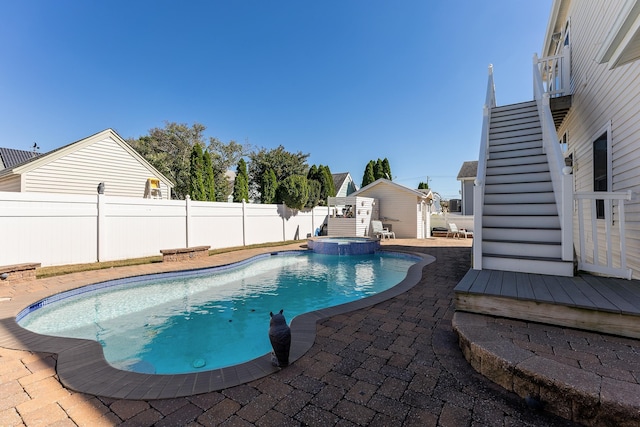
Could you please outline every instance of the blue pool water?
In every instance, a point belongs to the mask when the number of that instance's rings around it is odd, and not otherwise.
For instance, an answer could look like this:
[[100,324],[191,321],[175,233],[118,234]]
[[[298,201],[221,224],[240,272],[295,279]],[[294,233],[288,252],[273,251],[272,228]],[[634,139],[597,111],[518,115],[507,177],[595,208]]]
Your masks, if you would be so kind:
[[94,285],[90,292],[75,290],[46,299],[26,309],[16,317],[20,325],[37,333],[65,337],[92,339],[101,343],[107,362],[120,369],[145,373],[168,374],[195,372],[239,364],[269,353],[272,349],[268,338],[269,312],[283,310],[288,323],[296,315],[364,298],[392,287],[404,279],[410,266],[417,262],[419,258],[398,254],[386,253],[352,256],[339,256],[320,254],[309,251],[265,255],[236,266],[157,275],[152,278],[134,278]]

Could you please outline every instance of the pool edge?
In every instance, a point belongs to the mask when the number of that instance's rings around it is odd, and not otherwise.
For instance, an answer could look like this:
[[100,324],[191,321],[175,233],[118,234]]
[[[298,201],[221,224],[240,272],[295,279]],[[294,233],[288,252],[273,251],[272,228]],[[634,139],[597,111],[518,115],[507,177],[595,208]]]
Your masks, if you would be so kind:
[[[182,397],[224,389],[256,380],[282,370],[271,365],[269,354],[238,365],[203,372],[182,374],[143,374],[119,370],[108,364],[104,358],[101,346],[95,341],[70,338],[62,338],[39,334],[26,330],[17,324],[14,312],[13,317],[0,316],[0,346],[14,349],[57,354],[56,370],[60,381],[65,387],[78,392],[117,399],[150,400]],[[399,253],[415,256],[422,259],[410,267],[404,279],[392,288],[367,298],[307,313],[297,316],[291,321],[292,339],[290,361],[291,365],[313,347],[316,337],[317,323],[335,315],[342,314],[369,307],[397,296],[414,287],[422,279],[422,269],[436,260],[434,256],[409,251],[381,249],[381,252]],[[7,314],[7,306],[2,306],[2,314]]]

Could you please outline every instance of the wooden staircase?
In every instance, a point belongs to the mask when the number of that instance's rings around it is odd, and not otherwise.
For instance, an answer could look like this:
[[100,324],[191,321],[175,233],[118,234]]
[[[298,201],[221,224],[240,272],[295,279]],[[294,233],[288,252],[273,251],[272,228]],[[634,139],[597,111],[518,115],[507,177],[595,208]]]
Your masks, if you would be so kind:
[[561,228],[547,158],[542,145],[542,133],[536,101],[496,107],[491,110],[489,138],[489,156],[487,160],[482,220],[482,268],[486,269],[563,276],[573,276],[574,269],[573,262],[561,260]]

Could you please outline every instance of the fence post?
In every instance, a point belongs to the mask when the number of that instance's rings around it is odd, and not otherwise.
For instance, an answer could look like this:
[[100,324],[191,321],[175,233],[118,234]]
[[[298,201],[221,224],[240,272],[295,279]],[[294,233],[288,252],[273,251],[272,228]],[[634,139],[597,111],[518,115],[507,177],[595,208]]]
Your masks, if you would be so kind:
[[283,226],[282,230],[283,232],[282,236],[283,238],[283,242],[286,241],[286,211],[287,207],[284,201],[282,203],[283,208],[282,210],[283,214],[282,216]]
[[244,199],[242,201],[242,238],[243,246],[246,246],[246,203]]
[[191,223],[191,200],[189,195],[187,194],[185,198],[185,216],[186,232],[185,239],[186,243],[185,247],[189,247],[191,241],[190,236],[192,226]]
[[105,240],[106,231],[105,218],[105,195],[99,193],[97,196],[97,255],[96,257],[98,262],[104,261],[106,259],[105,248],[106,241]]

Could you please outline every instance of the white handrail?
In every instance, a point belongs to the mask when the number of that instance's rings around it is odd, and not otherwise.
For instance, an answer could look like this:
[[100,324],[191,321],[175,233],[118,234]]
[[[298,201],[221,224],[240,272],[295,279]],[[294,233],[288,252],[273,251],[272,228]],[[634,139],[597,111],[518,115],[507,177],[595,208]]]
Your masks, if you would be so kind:
[[538,60],[537,55],[534,54],[533,63],[534,97],[536,101],[542,128],[543,150],[547,156],[557,209],[560,222],[562,235],[561,239],[562,245],[561,253],[563,261],[573,261],[573,224],[572,220],[573,180],[570,167],[565,167],[564,158],[561,150],[549,104],[549,93],[545,92],[540,65],[546,62]]
[[[625,192],[578,192],[574,194],[578,209],[579,244],[580,252],[578,263],[578,268],[582,270],[592,272],[631,279],[633,270],[627,267],[626,260],[625,211],[624,200],[631,200],[633,194],[630,190]],[[603,200],[605,211],[604,227],[606,262],[603,266],[600,262],[599,251],[602,247],[599,243],[598,231],[600,222],[596,216],[596,200]],[[614,266],[613,257],[613,244],[612,239],[614,220],[614,201],[617,201],[617,215],[620,258],[618,262],[618,267]],[[592,262],[588,262],[587,253],[584,201],[588,201],[587,211],[589,215],[592,246],[590,250]]]
[[484,189],[486,170],[486,163],[489,156],[489,138],[491,111],[496,105],[494,81],[493,76],[493,65],[490,64],[488,68],[488,78],[486,95],[483,110],[483,121],[478,165],[476,178],[474,184],[474,233],[473,256],[473,268],[477,270],[482,270],[482,218],[484,198]]

